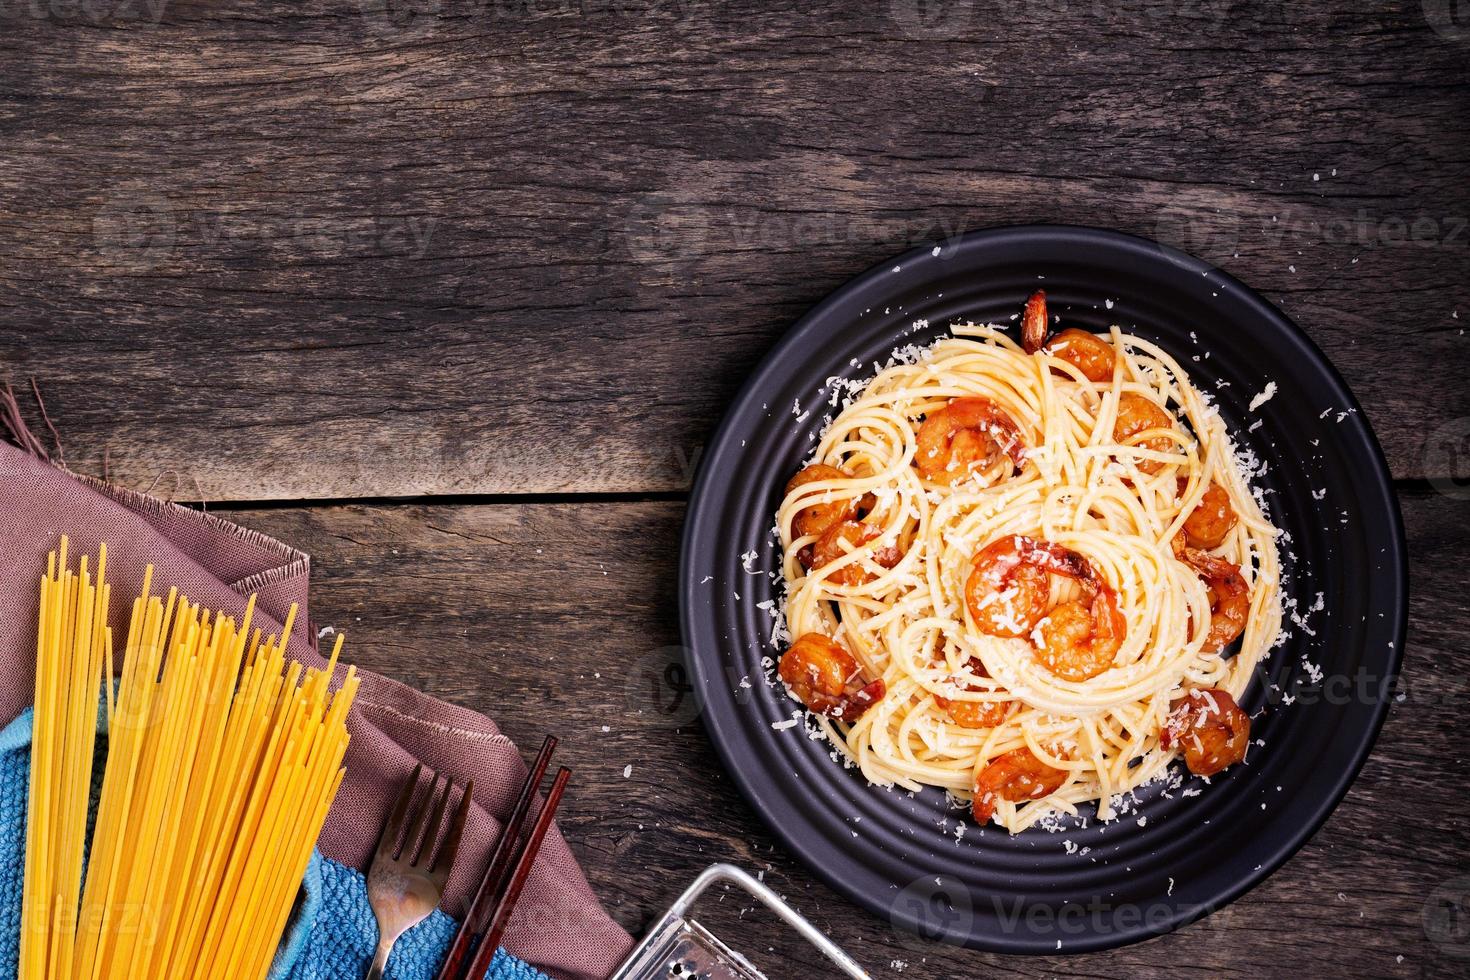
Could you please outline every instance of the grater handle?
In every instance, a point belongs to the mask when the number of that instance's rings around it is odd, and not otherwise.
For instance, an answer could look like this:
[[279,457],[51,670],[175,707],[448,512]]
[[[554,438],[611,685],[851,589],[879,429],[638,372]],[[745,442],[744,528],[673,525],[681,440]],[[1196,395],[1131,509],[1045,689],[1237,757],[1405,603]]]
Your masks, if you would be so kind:
[[687,913],[703,892],[717,882],[735,883],[759,900],[821,952],[845,974],[855,980],[871,980],[870,974],[861,967],[830,939],[764,884],[734,865],[719,863],[706,868],[674,902],[620,968],[608,980],[634,980],[632,969],[636,961],[657,937],[671,924],[685,918]]

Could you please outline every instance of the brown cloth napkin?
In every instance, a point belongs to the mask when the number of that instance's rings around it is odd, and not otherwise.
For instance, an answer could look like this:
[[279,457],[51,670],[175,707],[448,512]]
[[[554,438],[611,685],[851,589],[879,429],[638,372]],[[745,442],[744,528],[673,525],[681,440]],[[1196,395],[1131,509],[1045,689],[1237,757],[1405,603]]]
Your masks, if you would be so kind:
[[[68,534],[73,555],[94,554],[101,541],[109,546],[108,578],[115,584],[112,623],[116,638],[126,636],[126,610],[141,587],[145,564],[155,565],[155,583],[175,587],[205,607],[241,617],[249,594],[258,595],[254,622],[267,631],[280,628],[291,602],[301,605],[287,653],[309,666],[323,664],[307,611],[310,557],[266,536],[209,515],[64,471],[0,439],[0,724],[8,723],[32,702],[39,579],[48,553]],[[474,801],[457,864],[448,885],[444,909],[462,916],[528,769],[516,747],[488,718],[419,693],[387,678],[365,672],[348,724],[352,740],[346,759],[347,773],[317,846],[326,857],[365,870],[390,803],[417,761],[461,781],[474,779]],[[603,910],[559,831],[548,834],[503,944],[508,950],[551,975],[568,980],[603,980],[630,950],[632,940]]]

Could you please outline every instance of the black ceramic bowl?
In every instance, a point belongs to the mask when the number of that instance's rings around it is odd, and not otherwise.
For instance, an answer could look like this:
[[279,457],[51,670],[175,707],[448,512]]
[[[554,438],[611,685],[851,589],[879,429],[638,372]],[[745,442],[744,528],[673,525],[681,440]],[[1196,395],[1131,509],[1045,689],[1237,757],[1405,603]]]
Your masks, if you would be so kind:
[[[809,312],[767,356],[731,407],[705,456],[684,531],[680,590],[683,636],[707,731],[747,799],[791,850],[830,886],[900,928],[925,937],[1000,952],[1090,951],[1120,945],[1173,929],[1231,901],[1285,862],[1325,820],[1360,769],[1384,718],[1403,643],[1407,597],[1402,527],[1380,448],[1344,382],[1302,331],[1255,292],[1206,263],[1152,242],[1106,231],[1071,227],[1014,227],[984,231],[900,256],[852,280]],[[1155,785],[1126,818],[1055,833],[1035,828],[1017,835],[976,827],[936,789],[913,795],[874,787],[832,759],[830,745],[808,738],[802,725],[776,730],[799,706],[768,679],[761,658],[775,656],[766,601],[778,598],[769,573],[780,565],[772,521],[786,480],[799,468],[821,426],[828,377],[868,377],[897,345],[932,340],[956,320],[1011,324],[1028,294],[1040,286],[1064,324],[1099,330],[1113,324],[1161,344],[1213,393],[1235,439],[1268,465],[1263,484],[1274,522],[1286,531],[1284,601],[1301,622],[1260,671],[1243,704],[1256,717],[1248,760],[1206,783],[1193,777],[1167,796]],[[1252,412],[1249,403],[1272,382],[1277,393]]]

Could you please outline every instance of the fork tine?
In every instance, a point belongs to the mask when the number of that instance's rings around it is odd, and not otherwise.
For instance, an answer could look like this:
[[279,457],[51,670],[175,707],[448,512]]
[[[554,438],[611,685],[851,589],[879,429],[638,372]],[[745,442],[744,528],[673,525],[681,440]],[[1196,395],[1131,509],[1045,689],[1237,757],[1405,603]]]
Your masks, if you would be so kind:
[[382,830],[375,858],[390,858],[395,851],[397,842],[409,804],[416,788],[422,768],[422,763],[416,765],[410,778],[406,781]]
[[428,819],[426,829],[410,862],[410,867],[419,867],[421,861],[426,860],[433,854],[437,840],[440,834],[443,816],[449,797],[453,789],[453,782],[446,777],[443,791],[435,800],[432,793],[438,782],[438,776],[431,790],[431,797],[426,802],[433,802],[432,814]]
[[431,874],[441,874],[446,880],[457,855],[472,798],[474,783],[471,779],[464,787],[459,804],[451,820],[448,831],[438,849],[429,868]]
[[416,811],[411,826],[404,839],[402,847],[397,856],[401,858],[414,853],[423,833],[425,824],[432,808],[431,804],[437,792],[440,776],[437,772],[433,772],[429,791],[427,796]]

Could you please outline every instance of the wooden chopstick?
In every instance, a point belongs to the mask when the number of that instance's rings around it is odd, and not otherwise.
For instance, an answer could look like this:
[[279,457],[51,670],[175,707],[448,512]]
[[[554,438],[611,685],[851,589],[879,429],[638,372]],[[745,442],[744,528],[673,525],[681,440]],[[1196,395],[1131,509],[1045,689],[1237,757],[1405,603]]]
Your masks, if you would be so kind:
[[572,771],[565,767],[561,767],[524,847],[517,860],[508,885],[475,952],[467,977],[483,977],[488,969],[512,916],[517,902],[531,872],[542,842],[553,821],[554,816]]
[[532,802],[558,743],[554,736],[547,736],[521,790],[515,805],[492,854],[486,873],[456,934],[442,966],[436,975],[436,980],[456,980],[476,938],[506,885],[506,875]]

